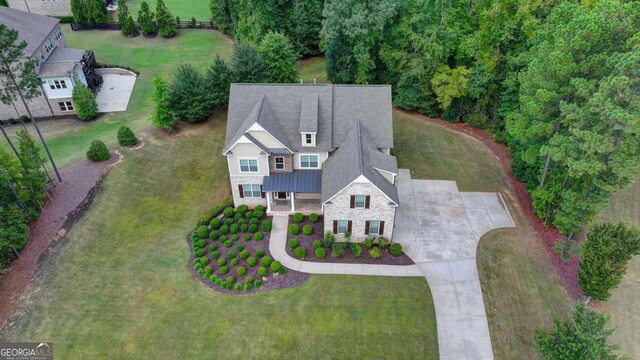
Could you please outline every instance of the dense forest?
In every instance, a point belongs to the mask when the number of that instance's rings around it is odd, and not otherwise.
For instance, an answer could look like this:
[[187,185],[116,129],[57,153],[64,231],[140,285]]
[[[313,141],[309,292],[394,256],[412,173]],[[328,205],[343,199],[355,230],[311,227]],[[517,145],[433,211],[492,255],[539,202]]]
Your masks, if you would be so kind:
[[631,184],[640,170],[640,3],[636,1],[602,0],[569,1],[545,0],[436,1],[432,0],[265,0],[210,0],[214,22],[241,42],[258,43],[267,32],[279,32],[289,37],[299,55],[306,56],[323,52],[327,59],[327,77],[334,83],[389,84],[393,86],[394,102],[398,107],[490,130],[497,141],[507,144],[513,158],[512,173],[526,184],[538,216],[570,236],[591,220],[614,192]]

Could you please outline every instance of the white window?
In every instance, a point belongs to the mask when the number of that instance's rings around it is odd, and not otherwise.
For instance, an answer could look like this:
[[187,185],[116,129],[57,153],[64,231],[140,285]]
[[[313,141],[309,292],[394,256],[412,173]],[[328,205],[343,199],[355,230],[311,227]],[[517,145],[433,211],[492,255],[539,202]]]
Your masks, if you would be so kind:
[[47,80],[48,85],[49,85],[52,90],[61,89],[65,89],[67,88],[66,81],[64,80]]
[[246,198],[260,198],[261,196],[261,186],[258,184],[244,184],[242,185],[243,189],[243,196]]
[[275,169],[278,170],[285,170],[284,157],[280,156],[279,157],[275,157],[274,160]]
[[314,133],[301,133],[302,135],[302,145],[307,147],[311,147],[315,146],[316,141]]
[[365,206],[366,196],[364,195],[355,195],[355,199],[354,204],[355,208],[364,208]]
[[300,168],[311,168],[315,169],[319,168],[319,156],[317,155],[300,155]]
[[346,220],[338,220],[337,223],[337,233],[346,233],[348,230],[348,221]]
[[51,52],[51,51],[53,47],[53,46],[50,40],[48,38],[45,43],[45,49],[47,53]]
[[72,111],[74,110],[72,102],[68,101],[66,102],[59,102],[60,110],[63,111]]
[[240,172],[258,172],[258,160],[256,159],[241,159],[239,160],[240,164]]
[[370,220],[369,223],[369,234],[372,235],[379,235],[380,229],[380,221],[378,220]]
[[[59,40],[62,36],[63,35],[61,30],[60,27],[56,27],[54,30],[54,36],[55,40]],[[51,0],[48,2],[52,2],[57,0]]]

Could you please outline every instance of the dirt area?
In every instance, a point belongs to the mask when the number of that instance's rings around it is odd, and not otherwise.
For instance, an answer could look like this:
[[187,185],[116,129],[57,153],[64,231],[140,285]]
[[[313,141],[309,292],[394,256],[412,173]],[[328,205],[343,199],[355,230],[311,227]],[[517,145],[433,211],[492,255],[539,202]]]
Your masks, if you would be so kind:
[[550,226],[546,226],[535,214],[531,205],[532,200],[524,184],[514,177],[511,171],[511,158],[505,146],[494,141],[492,134],[463,123],[452,123],[439,119],[432,118],[418,113],[395,108],[399,112],[421,119],[426,122],[437,125],[474,138],[482,142],[498,160],[508,180],[510,188],[505,192],[528,220],[535,230],[538,237],[544,245],[562,285],[572,299],[578,299],[583,297],[583,293],[577,279],[579,267],[579,259],[575,256],[569,261],[563,260],[553,248],[555,242],[566,238],[556,229]]
[[4,327],[8,319],[17,308],[20,302],[20,298],[37,272],[37,266],[41,259],[47,255],[58,239],[62,238],[90,205],[101,181],[109,168],[120,161],[120,154],[113,154],[108,161],[96,163],[85,159],[61,169],[62,182],[50,190],[50,201],[48,201],[41,216],[29,226],[30,230],[29,240],[20,253],[20,257],[15,260],[0,278],[0,329]]
[[[305,235],[302,231],[297,235],[287,234],[287,246],[286,248],[287,254],[293,258],[298,258],[295,254],[293,249],[288,245],[290,239],[295,238],[298,240],[298,245],[306,248],[306,255],[303,261],[325,263],[339,263],[362,264],[395,265],[413,265],[414,263],[407,255],[403,253],[399,256],[392,256],[387,248],[382,251],[382,256],[377,259],[371,257],[368,250],[363,245],[361,255],[356,258],[350,248],[345,248],[343,255],[337,258],[333,257],[331,248],[325,248],[326,256],[324,259],[318,259],[315,254],[312,244],[314,240],[323,240],[323,217],[319,216],[317,223],[312,223],[306,215],[304,219],[299,225],[301,230],[306,225],[311,225],[314,229],[312,235]],[[289,216],[289,224],[294,224],[292,216]]]

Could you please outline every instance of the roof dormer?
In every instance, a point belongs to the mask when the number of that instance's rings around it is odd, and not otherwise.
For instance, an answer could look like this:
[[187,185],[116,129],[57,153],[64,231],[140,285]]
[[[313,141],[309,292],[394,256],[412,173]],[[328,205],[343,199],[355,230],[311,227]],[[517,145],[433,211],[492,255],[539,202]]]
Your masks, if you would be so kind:
[[302,145],[304,147],[316,147],[316,137],[318,125],[318,94],[304,94],[301,99],[300,124],[300,129]]

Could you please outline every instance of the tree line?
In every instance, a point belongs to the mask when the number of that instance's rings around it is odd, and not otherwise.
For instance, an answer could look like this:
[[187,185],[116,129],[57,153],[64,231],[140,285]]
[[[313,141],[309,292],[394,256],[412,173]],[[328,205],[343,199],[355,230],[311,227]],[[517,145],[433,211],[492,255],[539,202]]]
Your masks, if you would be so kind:
[[144,36],[150,37],[158,34],[162,37],[166,38],[170,38],[176,35],[176,21],[162,0],[157,0],[155,14],[150,8],[147,2],[142,1],[137,20],[140,25],[140,31],[139,31],[133,18],[130,14],[127,6],[124,0],[119,0],[117,16],[118,22],[121,26],[122,34],[126,36],[137,36],[141,31]]

